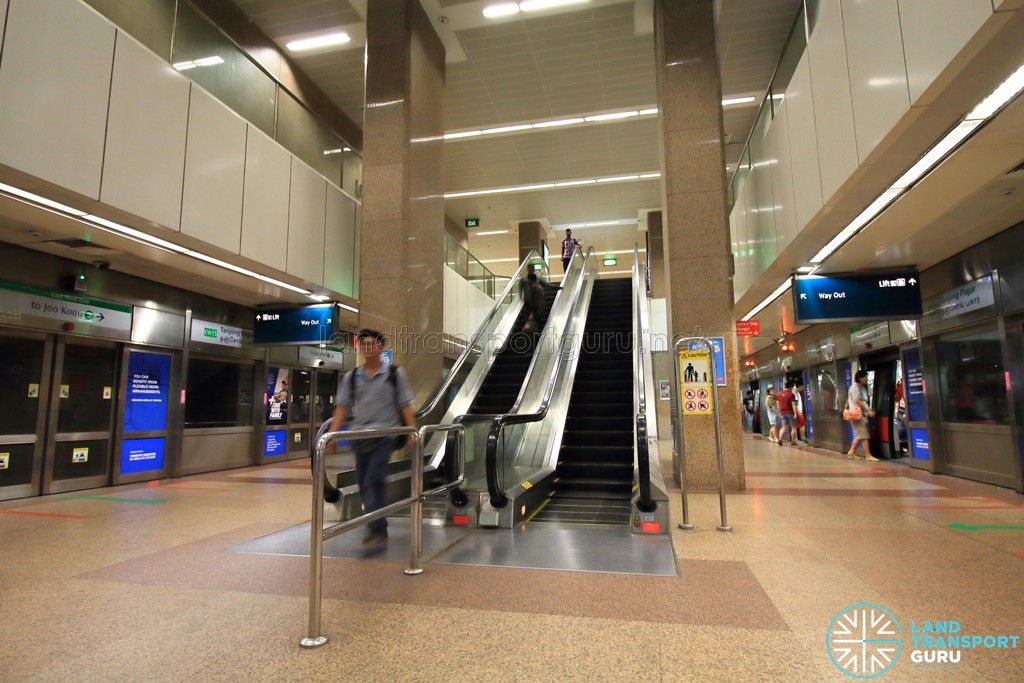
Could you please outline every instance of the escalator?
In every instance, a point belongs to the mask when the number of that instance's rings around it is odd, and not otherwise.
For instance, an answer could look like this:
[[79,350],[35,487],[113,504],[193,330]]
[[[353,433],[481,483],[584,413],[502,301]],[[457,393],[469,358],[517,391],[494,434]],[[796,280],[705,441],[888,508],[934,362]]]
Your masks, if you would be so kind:
[[[535,341],[532,334],[521,332],[528,316],[525,304],[513,327],[514,332],[510,335],[495,359],[487,376],[477,393],[467,413],[472,416],[501,414],[507,412],[511,409],[520,393],[534,355]],[[544,287],[545,301],[545,311],[550,312],[559,290],[557,286],[549,284]]]
[[579,360],[577,366],[551,493],[547,502],[531,520],[537,522],[568,522],[625,525],[630,521],[634,468],[633,431],[634,383],[631,329],[632,289],[630,279],[597,280],[593,287]]

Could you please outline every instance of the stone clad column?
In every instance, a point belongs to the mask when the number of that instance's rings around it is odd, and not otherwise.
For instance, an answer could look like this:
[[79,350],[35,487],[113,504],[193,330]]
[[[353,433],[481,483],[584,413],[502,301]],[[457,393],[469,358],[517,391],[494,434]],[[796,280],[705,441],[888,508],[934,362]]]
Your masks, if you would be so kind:
[[541,252],[541,243],[544,239],[545,233],[543,226],[539,221],[530,221],[526,222],[519,222],[518,227],[519,261],[522,262],[531,251],[536,251],[539,255]]
[[[658,103],[664,162],[663,168],[665,276],[669,326],[672,336],[692,335],[699,327],[704,336],[724,336],[727,385],[718,389],[727,489],[745,489],[745,479],[734,319],[733,274],[727,211],[721,86],[715,45],[714,0],[655,0],[655,27]],[[691,416],[683,420],[688,485],[695,489],[711,489],[717,486],[714,424],[712,416]]]
[[419,404],[441,379],[444,245],[443,151],[443,97],[445,86],[445,50],[418,0],[374,0],[368,3],[364,126],[362,219],[360,243],[360,326],[383,330],[391,337],[396,361],[407,369]]

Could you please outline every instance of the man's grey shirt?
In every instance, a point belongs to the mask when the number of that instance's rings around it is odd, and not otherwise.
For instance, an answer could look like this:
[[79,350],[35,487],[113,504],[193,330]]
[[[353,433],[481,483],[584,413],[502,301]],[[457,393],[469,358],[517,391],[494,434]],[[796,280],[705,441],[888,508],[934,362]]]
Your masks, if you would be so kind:
[[[410,384],[403,368],[396,368],[390,365],[380,369],[372,378],[367,377],[362,366],[340,377],[336,394],[336,405],[349,407],[352,416],[351,429],[395,427],[404,426],[397,404],[404,406],[412,404],[414,399]],[[352,383],[350,375],[355,372],[355,401],[352,395]],[[396,372],[394,387],[388,377],[390,372]]]

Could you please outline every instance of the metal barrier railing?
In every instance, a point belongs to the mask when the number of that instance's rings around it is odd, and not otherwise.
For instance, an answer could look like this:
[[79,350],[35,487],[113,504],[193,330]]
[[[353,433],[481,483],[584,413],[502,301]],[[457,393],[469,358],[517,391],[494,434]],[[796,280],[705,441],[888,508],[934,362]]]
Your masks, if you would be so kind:
[[[720,406],[718,392],[717,371],[715,358],[714,343],[708,338],[702,336],[678,337],[674,345],[673,357],[674,390],[679,396],[673,419],[678,422],[678,429],[673,429],[673,439],[682,438],[682,400],[681,389],[682,385],[679,367],[679,351],[690,342],[696,342],[708,352],[709,358],[711,383],[713,396],[713,414],[715,430],[718,481],[720,501],[721,523],[716,529],[720,531],[732,531],[727,520],[724,467],[720,421]],[[677,525],[681,530],[693,530],[693,525],[689,522],[685,461],[685,454],[680,443],[675,443],[673,447],[679,447],[681,473],[680,482],[681,490],[682,522]]]
[[[429,425],[418,428],[411,426],[327,432],[318,437],[312,456],[313,465],[312,508],[310,536],[310,576],[308,633],[300,642],[301,647],[314,648],[324,644],[329,640],[321,631],[322,576],[323,546],[325,541],[344,532],[364,525],[410,506],[410,559],[406,574],[415,575],[420,573],[419,560],[422,550],[422,502],[428,496],[445,492],[462,484],[465,470],[464,426],[456,424],[444,425]],[[325,451],[328,444],[342,438],[349,441],[406,435],[414,442],[414,456],[410,459],[411,475],[410,496],[378,510],[323,528],[324,482],[326,474]],[[424,453],[423,446],[427,433],[455,431],[459,434],[457,452],[458,471],[456,479],[427,491],[423,490]]]

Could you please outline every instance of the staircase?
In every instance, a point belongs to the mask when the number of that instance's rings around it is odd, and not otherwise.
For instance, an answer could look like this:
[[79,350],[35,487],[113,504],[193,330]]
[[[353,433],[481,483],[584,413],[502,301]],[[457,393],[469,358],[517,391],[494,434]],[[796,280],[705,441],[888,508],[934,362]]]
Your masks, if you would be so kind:
[[547,503],[531,520],[540,522],[569,522],[603,524],[629,524],[633,479],[633,438],[632,287],[631,279],[596,280],[589,307],[580,357],[577,366],[552,493]]

